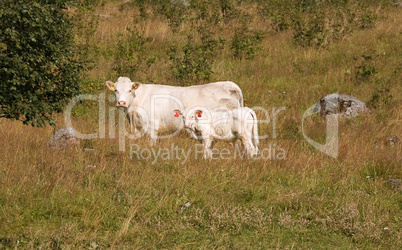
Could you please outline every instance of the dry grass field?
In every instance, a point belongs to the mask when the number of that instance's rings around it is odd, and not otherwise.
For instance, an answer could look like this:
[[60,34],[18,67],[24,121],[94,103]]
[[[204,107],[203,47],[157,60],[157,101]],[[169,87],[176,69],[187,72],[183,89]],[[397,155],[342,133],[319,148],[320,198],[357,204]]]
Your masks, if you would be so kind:
[[[248,1],[232,7],[243,14],[238,17],[227,17],[211,25],[208,18],[196,19],[196,12],[188,12],[180,25],[174,26],[150,4],[137,5],[118,1],[99,1],[93,8],[71,9],[81,25],[76,33],[77,46],[81,46],[92,66],[81,82],[83,92],[93,94],[106,93],[106,138],[82,140],[79,147],[62,150],[51,150],[46,144],[54,131],[52,127],[38,128],[23,126],[22,122],[0,119],[0,249],[23,248],[67,249],[78,248],[94,249],[113,248],[220,248],[250,249],[285,248],[369,248],[402,249],[402,73],[402,9],[394,6],[373,9],[378,18],[372,28],[357,29],[323,46],[300,46],[295,43],[292,29],[275,31],[272,21],[258,14],[258,6]],[[276,123],[260,124],[259,135],[269,135],[260,141],[260,148],[266,155],[256,159],[242,159],[233,156],[235,150],[223,142],[216,144],[221,153],[230,148],[229,154],[205,161],[197,152],[197,142],[189,138],[184,132],[172,138],[161,140],[151,148],[146,137],[136,140],[125,139],[125,151],[119,151],[118,138],[108,138],[111,130],[118,136],[117,112],[115,118],[109,116],[115,102],[107,100],[112,93],[104,85],[106,80],[115,81],[123,75],[140,82],[183,86],[222,80],[235,81],[243,91],[246,106],[265,108],[272,117],[272,109],[285,108],[277,115]],[[351,120],[339,120],[339,154],[335,159],[318,151],[304,139],[301,127],[303,113],[323,96],[335,92],[354,96],[370,105],[371,114]],[[212,57],[196,48],[189,47],[189,53],[212,61],[210,79],[197,75],[184,76],[175,66],[187,43],[202,44],[212,40],[219,42],[201,50],[212,49]],[[83,101],[73,108],[73,125],[76,130],[85,133],[99,132],[98,102]],[[260,43],[247,43],[246,49],[255,50],[254,56],[235,57],[233,37],[245,22],[248,30],[240,34],[251,40],[255,31],[262,33]],[[305,120],[305,134],[321,143],[325,143],[325,120],[313,115]],[[65,127],[64,114],[56,114],[56,129]],[[392,146],[384,138],[397,135],[399,142]],[[115,119],[115,126],[109,126],[109,119]],[[182,152],[189,153],[185,160]],[[171,53],[174,46],[177,54]]]

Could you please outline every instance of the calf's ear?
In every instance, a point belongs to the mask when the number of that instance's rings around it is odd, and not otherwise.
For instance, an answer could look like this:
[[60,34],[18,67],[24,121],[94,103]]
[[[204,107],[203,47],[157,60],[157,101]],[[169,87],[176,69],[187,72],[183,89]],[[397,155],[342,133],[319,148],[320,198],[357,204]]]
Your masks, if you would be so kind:
[[174,116],[176,117],[178,117],[183,114],[181,112],[180,110],[174,110]]
[[114,83],[111,81],[106,81],[106,83],[105,83],[108,88],[113,91],[115,90],[115,83]]
[[195,113],[196,116],[197,114],[197,117],[202,117],[202,110],[197,110]]
[[135,90],[139,88],[141,84],[138,82],[133,82],[132,86],[132,90]]

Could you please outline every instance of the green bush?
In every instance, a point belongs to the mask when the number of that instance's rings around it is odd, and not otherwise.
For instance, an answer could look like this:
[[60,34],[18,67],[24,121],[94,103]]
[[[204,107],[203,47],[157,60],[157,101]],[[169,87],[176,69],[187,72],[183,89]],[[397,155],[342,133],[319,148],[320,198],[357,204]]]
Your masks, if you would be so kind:
[[242,58],[244,57],[247,59],[251,59],[255,56],[257,51],[261,49],[261,43],[263,39],[263,36],[261,31],[252,31],[248,30],[245,26],[241,29],[236,31],[231,42],[231,49],[234,57],[238,58]]
[[71,1],[63,0],[48,1],[42,0],[25,1],[21,0],[1,0],[0,21],[0,65],[0,117],[22,120],[24,124],[29,124],[33,126],[43,126],[47,123],[53,126],[52,112],[61,112],[65,101],[79,93],[78,81],[83,68],[77,56],[72,37],[72,25],[65,11]]
[[184,81],[195,80],[209,80],[213,72],[212,67],[216,57],[216,53],[223,48],[224,40],[216,35],[213,31],[214,25],[214,19],[206,16],[197,25],[194,21],[192,26],[193,30],[196,30],[196,37],[188,34],[186,44],[181,48],[175,45],[173,45],[168,53],[169,59],[172,64],[171,68],[176,79]]
[[288,4],[284,4],[283,1],[279,0],[272,0],[270,1],[264,1],[259,3],[258,7],[259,15],[264,18],[267,18],[271,20],[271,26],[275,31],[280,32],[288,29],[291,25],[290,13],[292,9]]
[[118,75],[133,75],[145,62],[149,66],[156,60],[152,60],[147,57],[147,52],[146,47],[152,40],[152,38],[143,36],[138,32],[134,30],[129,29],[128,31],[129,33],[127,37],[123,37],[117,44],[117,49],[115,55],[115,64],[114,69]]
[[222,44],[222,40],[213,39],[212,36],[206,34],[201,38],[201,43],[197,43],[194,38],[190,36],[187,38],[187,42],[180,51],[176,46],[172,46],[169,53],[169,58],[172,64],[172,69],[173,73],[178,80],[188,81],[189,80],[209,80],[213,72],[212,67],[214,60],[215,54],[218,50],[220,44]]
[[305,18],[301,18],[294,20],[292,25],[294,30],[293,35],[294,40],[296,44],[303,46],[314,46],[319,47],[327,45],[331,39],[331,32],[330,27],[326,25],[326,22],[324,14],[316,14],[311,17]]
[[369,106],[375,108],[381,108],[385,105],[389,104],[392,100],[393,97],[391,93],[391,85],[389,81],[385,83],[381,81],[377,85],[373,93],[371,98],[368,103]]
[[169,1],[163,1],[160,5],[159,12],[160,12],[167,18],[169,26],[175,31],[177,31],[180,25],[186,21],[188,17],[188,12],[189,8],[188,4],[185,4],[184,1],[174,1],[176,2],[172,3]]
[[374,10],[389,5],[389,1],[355,1],[333,0],[320,1],[312,0],[289,0],[285,1],[271,0],[259,3],[259,12],[262,17],[268,17],[271,21],[271,26],[275,31],[280,32],[288,29],[292,29],[294,42],[301,46],[305,46],[322,47],[326,46],[335,40],[340,39],[351,33],[355,29],[366,29],[374,27],[378,18]]
[[355,77],[357,82],[364,81],[368,79],[369,77],[373,76],[377,73],[376,62],[376,56],[368,55],[363,55],[360,57],[355,59],[356,63],[355,70]]

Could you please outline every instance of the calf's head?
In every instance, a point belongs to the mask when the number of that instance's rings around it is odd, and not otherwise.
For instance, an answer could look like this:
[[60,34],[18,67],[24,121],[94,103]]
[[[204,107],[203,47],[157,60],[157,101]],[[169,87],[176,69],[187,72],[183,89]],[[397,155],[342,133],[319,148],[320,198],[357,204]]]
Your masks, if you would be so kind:
[[141,84],[137,82],[131,82],[130,78],[124,77],[119,77],[117,81],[118,82],[113,83],[112,81],[108,81],[107,80],[106,85],[110,90],[114,92],[116,101],[116,106],[119,107],[123,107],[128,108],[130,105],[134,100],[135,95],[135,91],[139,88]]
[[177,117],[182,117],[184,121],[184,127],[188,129],[195,130],[196,127],[199,121],[203,116],[203,111],[201,110],[192,111],[188,112],[185,116],[180,110],[174,110],[174,116]]

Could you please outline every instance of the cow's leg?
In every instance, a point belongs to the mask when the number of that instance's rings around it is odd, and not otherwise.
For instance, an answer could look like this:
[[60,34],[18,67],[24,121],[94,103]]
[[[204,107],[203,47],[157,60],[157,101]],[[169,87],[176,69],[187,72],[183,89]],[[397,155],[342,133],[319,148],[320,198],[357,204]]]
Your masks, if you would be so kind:
[[204,158],[207,159],[211,159],[212,157],[212,151],[213,141],[209,139],[205,139],[203,142],[204,154]]
[[145,134],[147,134],[146,128],[147,124],[147,122],[141,114],[139,114],[133,111],[129,112],[128,115],[129,123],[130,127],[130,131],[129,138],[132,139],[137,139],[141,138]]
[[150,146],[152,146],[156,145],[156,144],[158,136],[157,134],[157,130],[152,130],[150,134],[149,133],[150,137],[150,142],[149,140]]
[[[236,138],[237,139],[235,139],[232,141],[230,141],[231,144],[234,148],[234,153],[236,154],[237,151],[240,155],[242,155],[244,148],[243,144],[242,144],[241,140]],[[238,142],[239,140],[239,144]]]
[[255,153],[254,154],[255,150],[250,138],[242,138],[242,140],[241,140],[243,145],[246,150],[246,153],[249,155],[247,156],[253,157]]
[[156,120],[151,123],[150,132],[150,145],[153,146],[155,145],[158,138],[159,122],[160,121]]
[[130,112],[129,115],[130,130],[131,134],[135,134],[136,132],[136,127],[134,121],[134,112]]

